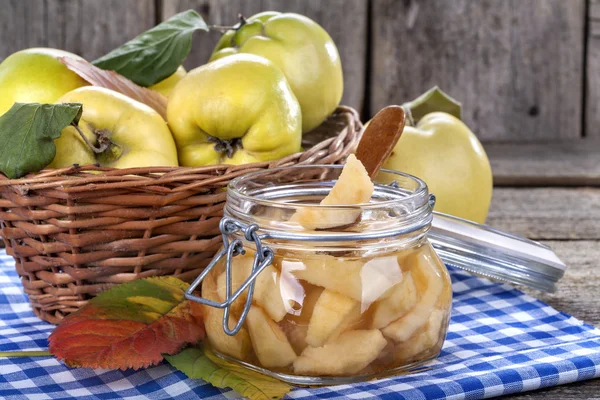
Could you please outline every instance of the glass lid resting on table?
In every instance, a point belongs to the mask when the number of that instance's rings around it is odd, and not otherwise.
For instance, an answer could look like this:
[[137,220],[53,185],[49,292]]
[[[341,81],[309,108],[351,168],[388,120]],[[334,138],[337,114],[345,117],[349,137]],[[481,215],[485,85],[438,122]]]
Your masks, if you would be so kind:
[[535,289],[550,292],[555,291],[557,281],[563,276],[566,269],[565,265],[548,246],[540,243],[483,225],[448,215],[434,212],[432,226],[428,236],[430,241],[438,254],[446,264],[452,265],[476,274],[512,283],[525,285]]

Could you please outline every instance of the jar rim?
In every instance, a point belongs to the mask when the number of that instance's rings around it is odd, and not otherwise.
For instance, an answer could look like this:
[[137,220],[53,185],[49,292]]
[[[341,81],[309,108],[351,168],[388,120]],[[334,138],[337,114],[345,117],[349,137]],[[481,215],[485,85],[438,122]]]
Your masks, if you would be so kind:
[[[298,165],[248,173],[231,181],[228,187],[227,200],[223,215],[249,226],[254,224],[261,233],[273,239],[287,241],[360,242],[385,239],[372,245],[382,247],[387,246],[386,240],[394,240],[405,243],[417,241],[428,231],[431,225],[434,197],[429,194],[427,184],[420,179],[400,171],[385,170],[377,177],[370,203],[350,205],[321,205],[320,201],[330,193],[331,189],[338,181],[343,165]],[[317,212],[316,218],[324,218],[325,223],[322,228],[318,226],[307,228],[292,218],[297,211],[309,208]]]
[[[396,205],[400,202],[411,202],[416,199],[420,198],[425,202],[429,201],[429,192],[427,184],[421,179],[415,176],[399,171],[387,169],[381,169],[380,172],[397,176],[416,184],[416,189],[410,189],[411,193],[406,193],[407,189],[394,186],[405,193],[401,198],[397,198],[381,201],[374,203],[364,203],[348,205],[324,205],[313,203],[307,203],[297,202],[293,204],[296,206],[310,208],[318,208],[324,210],[357,209],[364,210]],[[244,200],[251,201],[264,206],[280,206],[285,203],[276,200],[257,197],[241,190],[240,186],[246,182],[251,182],[260,176],[265,176],[286,170],[314,169],[316,168],[343,169],[344,165],[332,164],[312,164],[310,165],[298,165],[274,168],[252,172],[245,174],[233,179],[227,186],[227,191]],[[395,187],[388,184],[389,187]],[[381,184],[375,183],[376,186]]]

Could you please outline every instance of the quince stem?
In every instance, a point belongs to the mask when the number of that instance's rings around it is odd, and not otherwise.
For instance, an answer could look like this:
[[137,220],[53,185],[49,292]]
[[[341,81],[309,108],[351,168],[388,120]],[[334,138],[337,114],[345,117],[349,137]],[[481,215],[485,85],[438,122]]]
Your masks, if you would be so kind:
[[240,21],[240,22],[235,25],[231,26],[217,25],[209,25],[209,29],[213,29],[222,32],[226,32],[230,30],[238,30],[247,23],[246,19],[241,13],[237,15]]
[[77,131],[83,140],[86,144],[94,153],[99,154],[104,152],[113,144],[107,136],[107,132],[103,130],[98,131],[93,129],[93,133],[97,136],[97,140],[100,145],[99,147],[95,147],[87,138],[76,123],[70,123]]

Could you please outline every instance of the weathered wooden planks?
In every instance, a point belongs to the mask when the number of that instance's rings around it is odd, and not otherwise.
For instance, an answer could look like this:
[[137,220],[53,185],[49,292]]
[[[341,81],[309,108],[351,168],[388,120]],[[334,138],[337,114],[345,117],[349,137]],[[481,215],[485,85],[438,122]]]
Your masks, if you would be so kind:
[[600,0],[588,0],[587,53],[586,87],[585,110],[585,130],[586,136],[594,138],[600,138]]
[[503,1],[475,0],[373,0],[371,4],[372,16],[372,60],[370,94],[370,104],[372,113],[390,103],[400,103],[413,98],[430,87],[437,84],[464,103],[466,121],[483,140],[508,141],[537,141],[564,138],[574,139],[581,136],[585,6],[585,0],[507,0]]
[[92,60],[106,53],[154,25],[155,21],[154,0],[121,1],[117,0],[73,0],[61,1],[39,0],[0,0],[0,60],[18,50],[35,46],[59,48],[77,53],[87,59]]
[[600,137],[595,140],[589,139],[565,141],[542,144],[485,144],[484,146],[491,162],[495,185],[508,186],[600,186]]
[[[47,45],[47,38],[45,32],[46,21],[44,17],[45,2],[30,0],[0,0],[0,42],[0,61],[12,53],[27,47]],[[31,7],[36,3],[37,7]]]
[[579,188],[575,189],[561,188],[495,188],[487,223],[494,227],[537,240],[569,240],[600,239],[600,189],[594,188]]
[[[324,2],[317,0],[201,0],[163,0],[162,17],[167,18],[176,13],[191,8],[196,9],[210,25],[234,25],[238,20],[238,12],[247,17],[259,12],[268,10],[297,12],[315,20],[325,28],[335,41],[341,56],[344,73],[344,95],[341,103],[354,107],[360,111],[363,104],[366,74],[365,66],[366,62],[367,26],[367,0],[331,0]],[[185,65],[189,69],[205,63],[208,59],[220,35],[218,32],[207,33],[202,32],[195,34],[192,52]]]
[[558,310],[566,312],[578,318],[595,325],[600,326],[600,309],[597,305],[597,298],[594,294],[600,285],[600,241],[543,241],[550,246],[568,267],[564,277],[559,281],[556,292],[551,294],[527,289],[530,294],[539,299],[548,303]]

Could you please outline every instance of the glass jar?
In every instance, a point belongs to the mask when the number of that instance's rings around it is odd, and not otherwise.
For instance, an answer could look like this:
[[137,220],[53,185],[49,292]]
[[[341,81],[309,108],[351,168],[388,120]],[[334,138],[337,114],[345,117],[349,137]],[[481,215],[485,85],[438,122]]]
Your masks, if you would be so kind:
[[[192,286],[202,281],[201,299],[194,295],[187,297],[202,302],[208,343],[217,354],[239,362],[248,367],[295,384],[333,384],[363,380],[407,370],[436,357],[441,350],[449,321],[452,293],[448,272],[426,237],[432,221],[433,198],[424,182],[407,174],[386,172],[379,179],[392,185],[377,184],[370,203],[350,206],[323,206],[318,204],[330,191],[340,174],[343,166],[298,166],[257,172],[235,179],[228,187],[225,215],[221,223],[225,247]],[[309,229],[297,222],[296,213],[312,213],[321,228]]]

